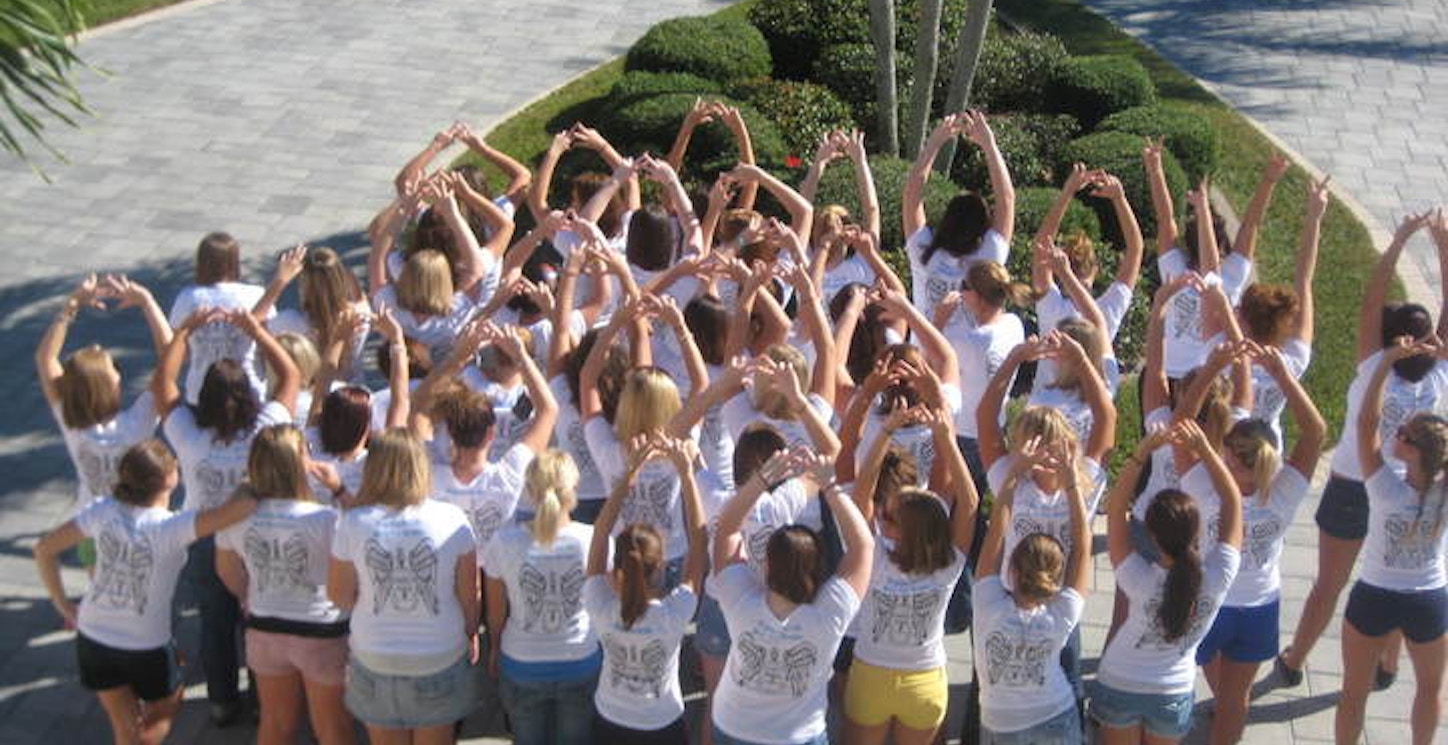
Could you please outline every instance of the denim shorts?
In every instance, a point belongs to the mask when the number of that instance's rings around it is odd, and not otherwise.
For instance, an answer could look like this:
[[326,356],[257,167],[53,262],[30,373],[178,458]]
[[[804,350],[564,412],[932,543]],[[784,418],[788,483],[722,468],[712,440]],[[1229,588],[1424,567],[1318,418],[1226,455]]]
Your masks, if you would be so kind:
[[1105,727],[1128,729],[1140,726],[1147,732],[1158,737],[1181,738],[1191,729],[1194,699],[1193,691],[1177,694],[1144,694],[1118,690],[1098,682],[1093,686],[1090,704],[1091,715]]
[[731,645],[731,637],[721,608],[714,598],[705,593],[700,597],[695,630],[694,648],[701,654],[712,657],[723,658],[727,656]]
[[1199,645],[1196,657],[1197,665],[1207,665],[1219,651],[1228,661],[1244,663],[1260,663],[1274,658],[1279,650],[1280,599],[1263,605],[1247,607],[1221,607],[1210,629]]
[[466,654],[439,672],[420,676],[386,675],[369,669],[353,657],[349,660],[346,680],[345,701],[347,709],[367,725],[390,729],[413,729],[450,724],[463,719],[473,708],[477,699],[475,679]]
[[1083,738],[1079,710],[1072,706],[1046,721],[1021,730],[1009,732],[994,732],[981,725],[981,745],[1081,745]]
[[1369,516],[1368,498],[1364,482],[1334,475],[1328,481],[1315,514],[1315,520],[1321,531],[1332,537],[1344,540],[1361,540],[1367,535]]
[[1442,637],[1448,624],[1448,589],[1442,588],[1407,592],[1384,589],[1358,580],[1352,588],[1344,617],[1358,630],[1368,637],[1381,637],[1395,630],[1402,629],[1404,637],[1415,643],[1425,643],[1435,641]]
[[[755,742],[733,737],[722,730],[715,724],[711,724],[714,745],[761,745]],[[826,731],[811,739],[793,745],[829,745],[830,742],[828,732]]]

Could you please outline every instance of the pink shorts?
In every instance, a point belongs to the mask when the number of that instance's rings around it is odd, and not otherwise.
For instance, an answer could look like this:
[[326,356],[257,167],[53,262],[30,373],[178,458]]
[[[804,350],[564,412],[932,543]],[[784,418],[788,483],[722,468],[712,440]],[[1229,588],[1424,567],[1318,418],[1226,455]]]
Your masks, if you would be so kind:
[[308,682],[330,686],[343,686],[349,649],[347,637],[317,638],[247,629],[245,638],[247,665],[259,675],[272,676],[299,674]]

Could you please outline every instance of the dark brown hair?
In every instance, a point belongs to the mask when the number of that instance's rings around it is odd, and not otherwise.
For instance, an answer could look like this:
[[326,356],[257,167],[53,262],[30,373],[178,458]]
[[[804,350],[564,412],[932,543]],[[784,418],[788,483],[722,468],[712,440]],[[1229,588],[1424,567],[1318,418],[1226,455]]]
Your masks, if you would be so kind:
[[176,457],[167,445],[159,439],[151,438],[130,447],[122,457],[118,465],[118,478],[113,490],[113,495],[117,500],[129,505],[141,507],[149,506],[151,498],[157,493],[165,489],[167,480],[177,469]]
[[761,422],[757,422],[746,427],[736,440],[732,464],[735,485],[742,484],[750,478],[776,453],[787,448],[788,444],[779,431],[771,425]]
[[1174,641],[1187,634],[1191,627],[1203,579],[1202,562],[1197,544],[1200,516],[1196,503],[1188,494],[1176,489],[1164,489],[1156,495],[1149,506],[1145,518],[1146,528],[1164,555],[1172,558],[1172,564],[1168,569],[1162,599],[1157,610],[1157,620],[1167,641]]
[[807,527],[795,524],[782,527],[772,533],[766,546],[766,584],[770,590],[797,604],[807,604],[813,601],[818,589],[827,578],[819,539],[815,532]]
[[890,560],[905,574],[926,575],[945,569],[955,562],[955,554],[950,517],[943,501],[930,491],[916,488],[908,488],[899,492],[893,500],[890,518],[899,529],[899,539],[890,553]]
[[664,565],[663,540],[656,528],[648,523],[635,523],[627,526],[615,538],[614,553],[616,570],[619,577],[620,613],[624,628],[629,629],[646,612]]
[[249,432],[255,424],[262,408],[256,390],[241,363],[232,359],[222,359],[213,363],[206,372],[193,410],[197,427],[211,431],[214,439],[229,442]]
[[212,232],[203,237],[197,246],[194,279],[196,285],[213,285],[221,282],[236,281],[240,278],[240,245],[230,234],[223,232]]
[[685,305],[682,312],[686,326],[693,336],[704,362],[713,365],[723,365],[727,362],[726,353],[729,318],[728,309],[719,298],[711,294],[697,295]]
[[319,416],[318,425],[322,449],[325,453],[337,455],[346,453],[357,447],[368,435],[371,422],[371,394],[368,390],[355,386],[346,386],[332,391],[324,399]]
[[450,438],[455,446],[465,448],[477,448],[482,446],[493,431],[496,421],[496,417],[491,400],[485,395],[462,386],[438,398],[436,412],[446,424]]

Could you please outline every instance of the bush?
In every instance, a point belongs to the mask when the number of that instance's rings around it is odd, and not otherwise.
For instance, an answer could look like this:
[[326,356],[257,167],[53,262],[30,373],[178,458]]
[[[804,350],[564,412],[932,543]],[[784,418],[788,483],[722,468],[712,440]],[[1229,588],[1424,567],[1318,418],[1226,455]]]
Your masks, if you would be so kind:
[[1140,136],[1164,136],[1166,148],[1177,158],[1191,183],[1196,183],[1215,170],[1219,155],[1219,140],[1216,132],[1205,120],[1185,110],[1162,104],[1153,106],[1136,107],[1115,113],[1103,120],[1097,129],[1104,131],[1118,131]]
[[[764,34],[774,58],[774,78],[808,79],[816,61],[826,48],[841,44],[870,44],[868,0],[770,0],[756,4],[749,10],[749,20]],[[896,4],[896,48],[899,55],[897,67],[911,67],[918,30],[920,10],[918,0],[899,0]],[[963,21],[968,0],[944,0],[941,14],[940,49],[942,73],[946,73]]]
[[1069,58],[1058,69],[1057,74],[1047,87],[1046,97],[1048,110],[1072,114],[1088,129],[1093,129],[1097,123],[1110,114],[1132,107],[1148,105],[1155,102],[1155,89],[1151,77],[1142,64],[1132,57],[1124,55],[1101,55]]
[[[1013,114],[989,118],[990,122],[1016,187],[1049,186],[1056,182],[1056,166],[1061,150],[1078,134],[1079,124],[1068,115]],[[973,188],[985,188],[989,182],[989,175],[985,160],[980,150],[967,142],[961,141],[951,172],[957,182]]]
[[[856,124],[867,132],[874,129],[877,107],[874,75],[876,66],[874,47],[868,43],[845,43],[825,47],[813,63],[811,79],[829,88],[851,108]],[[897,69],[897,87],[902,88],[908,85],[908,72]]]
[[773,80],[764,78],[741,81],[730,88],[730,95],[751,105],[770,118],[779,127],[788,153],[799,157],[807,162],[813,155],[822,136],[833,130],[853,128],[854,122],[850,107],[829,89],[812,83]]
[[[684,117],[693,107],[696,97],[694,93],[665,93],[635,101],[610,111],[599,124],[600,131],[623,153],[635,153],[649,151],[658,154],[667,153],[673,143]],[[685,177],[712,183],[719,170],[731,167],[738,161],[738,152],[731,133],[719,123],[710,123],[696,129],[685,163]],[[738,107],[749,129],[758,164],[765,167],[776,167],[782,164],[787,153],[780,132],[773,122],[753,107],[726,97],[717,97],[721,102]]]
[[1007,33],[992,27],[983,45],[973,80],[970,101],[971,107],[993,112],[1019,111],[1028,112],[1042,112],[1050,83],[1058,77],[1067,57],[1064,45],[1054,36],[1031,33]]
[[653,26],[627,53],[625,65],[628,71],[682,72],[721,82],[744,78],[768,75],[773,67],[768,46],[760,31],[746,21],[713,17],[691,17],[667,20]]
[[[1155,234],[1154,213],[1141,157],[1142,142],[1139,137],[1121,132],[1099,132],[1072,141],[1063,150],[1057,165],[1058,172],[1064,173],[1073,162],[1081,162],[1092,168],[1104,169],[1118,177],[1141,225],[1142,233],[1149,238]],[[1188,182],[1180,165],[1170,152],[1163,152],[1162,159],[1168,188],[1173,195],[1180,195],[1186,190]],[[1096,200],[1101,202],[1095,206],[1102,218],[1104,236],[1112,244],[1121,245],[1120,232],[1105,200]]]
[[[881,243],[887,259],[909,286],[908,259],[903,252],[904,238],[900,219],[903,189],[912,164],[907,160],[880,155],[871,155],[869,160],[880,204],[882,230]],[[860,206],[852,169],[847,164],[838,162],[827,170],[821,180],[815,201],[817,205],[839,204],[849,209],[852,215],[859,215]],[[959,187],[948,179],[935,175],[927,183],[925,198],[927,216],[933,222],[939,219],[950,199],[958,193]]]
[[636,71],[625,73],[609,92],[604,107],[604,111],[614,110],[635,102],[641,99],[668,93],[686,93],[704,97],[719,96],[723,91],[719,83],[688,73]]

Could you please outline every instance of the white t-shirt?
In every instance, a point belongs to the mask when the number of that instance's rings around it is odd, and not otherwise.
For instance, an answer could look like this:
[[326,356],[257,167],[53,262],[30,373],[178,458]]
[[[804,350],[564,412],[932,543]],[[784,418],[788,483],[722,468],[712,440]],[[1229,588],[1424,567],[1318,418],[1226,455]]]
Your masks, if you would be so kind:
[[[734,438],[725,426],[722,415],[723,404],[718,404],[708,409],[700,422],[698,444],[706,468],[714,472],[728,488],[734,489],[733,460],[735,445]],[[721,366],[706,365],[711,380],[716,380],[724,372]]]
[[[978,438],[977,411],[986,388],[1011,351],[1025,340],[1024,328],[1018,316],[1012,313],[1001,313],[989,324],[977,325],[969,313],[962,308],[946,323],[942,331],[956,352],[959,366],[962,403],[954,422],[959,436],[974,439]],[[1003,426],[1005,420],[1005,407],[1002,406],[1000,421]]]
[[[1448,413],[1448,362],[1436,361],[1430,371],[1417,382],[1408,381],[1390,372],[1383,391],[1381,415],[1378,430],[1380,442],[1384,444],[1383,459],[1399,474],[1405,473],[1406,466],[1390,454],[1388,444],[1392,442],[1399,427],[1416,413],[1425,412],[1440,414]],[[1382,352],[1378,351],[1358,364],[1356,374],[1348,390],[1348,400],[1342,433],[1331,462],[1331,472],[1349,479],[1363,481],[1367,475],[1362,473],[1357,450],[1357,423],[1360,417],[1361,405],[1368,383],[1381,358]]]
[[[1028,404],[1032,406],[1043,406],[1059,410],[1069,422],[1079,441],[1084,443],[1089,439],[1094,421],[1094,412],[1079,390],[1053,387],[1041,378],[1042,368],[1038,367],[1034,389],[1029,396]],[[1119,370],[1116,359],[1107,357],[1103,361],[1103,377],[1109,394],[1114,396],[1119,380]],[[1047,374],[1055,376],[1054,370],[1046,370]]]
[[835,266],[826,268],[820,290],[820,297],[827,302],[831,301],[838,292],[848,285],[855,283],[862,284],[868,287],[873,286],[877,279],[877,275],[867,262],[856,253],[844,259]]
[[74,517],[78,529],[96,542],[97,560],[89,589],[78,610],[78,630],[90,639],[113,648],[128,650],[149,650],[164,647],[171,642],[172,600],[179,575],[187,559],[186,547],[195,540],[195,511],[172,512],[163,508],[132,507],[107,496],[90,502]]
[[933,237],[932,227],[926,226],[921,228],[908,238],[905,248],[909,258],[912,277],[912,297],[915,307],[923,310],[932,309],[951,291],[959,289],[961,281],[965,279],[971,266],[982,261],[992,261],[1004,265],[1008,259],[1009,241],[995,229],[989,229],[982,235],[980,243],[974,252],[964,257],[957,257],[942,249],[935,251],[927,263],[924,258]]
[[262,499],[251,517],[217,534],[216,547],[239,554],[245,564],[248,582],[246,604],[250,615],[316,624],[332,624],[343,618],[345,614],[327,598],[326,588],[330,552],[339,514],[336,510],[316,503],[286,499]]
[[1448,522],[1443,505],[1445,497],[1442,481],[1437,481],[1421,501],[1416,490],[1389,468],[1379,468],[1365,483],[1370,504],[1368,533],[1363,548],[1363,561],[1360,578],[1364,582],[1383,589],[1406,592],[1436,589],[1448,584],[1448,576],[1445,572],[1445,553],[1448,549]]
[[247,477],[247,463],[252,441],[258,431],[267,426],[291,423],[291,414],[281,403],[272,400],[262,408],[252,429],[228,442],[220,442],[214,439],[212,431],[197,426],[193,410],[186,405],[177,406],[166,418],[162,429],[174,450],[180,463],[185,491],[184,508],[198,510],[212,508],[222,504]]
[[[1199,516],[1199,545],[1204,546],[1215,544],[1219,539],[1221,498],[1212,480],[1210,472],[1204,463],[1198,461],[1179,477],[1179,489],[1192,497],[1196,504]],[[1156,495],[1142,495],[1148,499]]]
[[1100,683],[1125,692],[1172,695],[1192,692],[1195,679],[1195,652],[1200,641],[1211,627],[1224,597],[1238,570],[1240,555],[1236,548],[1224,543],[1218,543],[1204,553],[1202,585],[1186,633],[1174,640],[1167,640],[1156,615],[1161,602],[1168,571],[1163,566],[1149,563],[1138,554],[1133,554],[1116,569],[1117,587],[1125,593],[1129,602],[1128,617],[1102,655],[1098,676]]
[[[1033,534],[1042,533],[1059,539],[1066,555],[1070,554],[1074,541],[1071,531],[1071,508],[1066,490],[1045,493],[1032,478],[1024,477],[1016,485],[1010,525],[1007,530],[1002,555],[1009,558],[1021,540]],[[1083,473],[1090,481],[1090,491],[1084,495],[1087,500],[1086,511],[1087,516],[1094,514],[1105,486],[1105,473],[1098,462],[1090,458],[1083,458]],[[1008,455],[1000,458],[987,470],[987,481],[993,493],[1000,494],[1007,482],[1015,456]],[[1003,576],[1002,582],[1008,589],[1012,589],[1008,576]]]
[[434,364],[441,364],[448,356],[457,338],[474,314],[476,307],[464,293],[454,293],[450,310],[446,315],[434,316],[420,316],[399,306],[395,285],[387,285],[373,295],[373,307],[380,313],[385,309],[392,309],[397,320],[407,338],[414,339],[428,347]]
[[72,429],[65,426],[60,406],[52,406],[51,410],[60,427],[63,439],[77,474],[76,508],[85,505],[95,498],[110,494],[118,475],[117,470],[120,460],[131,447],[152,436],[159,422],[152,393],[148,390],[140,394],[130,407],[120,412],[111,420],[80,429]]
[[[667,460],[655,459],[644,464],[640,469],[618,516],[613,534],[617,535],[627,525],[641,522],[655,526],[664,538],[666,559],[675,559],[684,555],[687,549],[687,535],[684,525],[681,480],[673,464]],[[596,416],[584,424],[584,432],[589,448],[606,488],[610,490],[625,476],[627,468],[623,443],[619,441],[613,429],[602,416]]]
[[769,539],[778,528],[793,524],[802,524],[818,532],[823,526],[823,517],[818,499],[811,497],[801,479],[789,479],[772,491],[766,491],[760,496],[742,524],[741,533],[745,542],[745,555],[747,563],[761,579],[765,576],[765,558]]
[[580,502],[601,500],[607,498],[609,490],[592,457],[585,435],[580,413],[574,401],[566,378],[560,374],[549,381],[550,390],[558,403],[559,413],[554,432],[556,446],[570,455],[578,468],[580,476],[576,494]]
[[478,476],[467,482],[461,481],[450,466],[433,470],[432,498],[457,506],[467,515],[479,551],[478,560],[481,566],[482,551],[501,527],[511,523],[524,486],[526,470],[535,458],[535,453],[523,442],[510,447],[499,461],[489,463]]
[[645,612],[628,629],[622,624],[620,600],[604,576],[594,576],[585,581],[583,601],[604,650],[604,661],[594,699],[598,715],[619,726],[637,730],[659,730],[676,721],[685,711],[678,675],[679,653],[682,639],[698,605],[698,597],[686,586],[675,587],[666,598],[651,600]]
[[514,445],[520,441],[532,417],[519,417],[517,407],[528,391],[520,377],[512,386],[490,380],[477,366],[469,365],[458,376],[460,381],[469,388],[487,397],[492,404],[494,416],[494,436],[488,455],[489,460],[496,461]]
[[844,632],[861,604],[852,587],[839,578],[830,578],[819,589],[813,603],[799,606],[782,621],[768,608],[768,591],[752,570],[737,563],[715,574],[709,590],[719,601],[733,640],[721,680],[713,698],[712,722],[726,734],[737,739],[770,745],[806,742],[826,731],[827,683],[833,672],[832,664]]
[[1243,515],[1244,537],[1239,571],[1223,602],[1227,607],[1252,607],[1266,604],[1278,599],[1281,585],[1280,564],[1286,532],[1309,489],[1309,480],[1291,465],[1284,465],[1273,479],[1267,503],[1263,504],[1256,494],[1243,496]]
[[[780,432],[789,447],[805,444],[813,444],[807,429],[801,421],[777,419],[768,416],[756,410],[750,396],[750,392],[746,390],[734,396],[722,405],[720,416],[725,428],[736,442],[748,426],[757,422],[771,425]],[[811,392],[807,397],[810,405],[826,423],[830,422],[834,410],[824,398]]]
[[332,546],[332,558],[353,564],[357,574],[359,595],[351,617],[350,646],[355,651],[373,656],[435,658],[467,648],[463,615],[457,596],[456,570],[459,558],[476,549],[468,519],[458,507],[430,499],[420,504],[399,509],[376,505],[354,508],[342,514]]
[[[1125,316],[1129,310],[1132,298],[1132,290],[1122,282],[1113,281],[1101,295],[1095,298],[1098,307],[1105,319],[1108,345],[1116,339]],[[1070,318],[1080,318],[1081,314],[1072,302],[1054,282],[1043,296],[1036,301],[1036,310],[1039,327],[1043,332],[1057,328],[1061,321]]]
[[597,649],[597,637],[582,604],[586,560],[593,534],[591,526],[574,521],[561,528],[552,545],[546,548],[535,541],[526,524],[508,525],[498,532],[484,550],[483,567],[489,576],[506,582],[510,616],[503,630],[502,653],[519,662],[559,662],[576,661],[594,654]]
[[[340,456],[324,452],[321,441],[320,430],[315,427],[309,427],[303,431],[308,443],[311,461],[330,464],[335,470],[345,489],[353,496],[359,493],[368,452],[364,447],[353,457],[345,460]],[[330,505],[333,500],[333,493],[324,483],[309,476],[309,483],[318,502]]]
[[973,621],[973,652],[979,675],[982,725],[994,732],[1017,732],[1044,722],[1075,706],[1074,691],[1058,661],[1062,649],[1083,614],[1085,599],[1072,588],[1065,588],[1044,604],[1030,609],[1020,608],[1005,588],[998,574],[975,582],[972,593]]
[[[362,359],[366,346],[366,341],[371,331],[370,306],[364,301],[359,300],[351,306],[363,316],[357,334],[352,338],[350,359],[344,360],[338,378],[342,380],[360,382],[364,376]],[[317,330],[304,312],[294,309],[284,309],[276,312],[275,316],[268,321],[267,328],[274,335],[293,333],[308,338],[320,347],[321,341]]]
[[[1132,504],[1132,514],[1137,521],[1144,521],[1147,509],[1153,497],[1164,489],[1179,488],[1181,477],[1175,465],[1175,452],[1172,446],[1166,445],[1151,452],[1151,461],[1152,469],[1145,488]],[[1148,433],[1172,426],[1173,414],[1167,407],[1158,407],[1147,413],[1144,420],[1145,429]]]
[[884,539],[876,540],[869,588],[853,625],[856,658],[868,664],[893,670],[912,671],[935,669],[947,663],[943,641],[945,613],[953,590],[965,566],[966,556],[956,549],[951,565],[929,574],[905,574],[889,557],[890,547]]
[[[1268,423],[1276,437],[1280,448],[1284,442],[1281,421],[1282,414],[1286,408],[1287,401],[1286,396],[1270,373],[1261,364],[1253,364],[1251,368],[1252,388],[1254,399],[1251,415]],[[1280,349],[1287,370],[1292,377],[1299,380],[1305,373],[1311,361],[1311,346],[1299,338],[1291,338]]]
[[[1203,327],[1204,308],[1200,292],[1191,287],[1186,287],[1172,296],[1166,309],[1163,344],[1165,373],[1171,378],[1180,378],[1205,362],[1211,350],[1204,338]],[[1158,256],[1158,270],[1163,284],[1168,284],[1188,270],[1186,256],[1180,249],[1172,249]]]
[[[206,372],[213,363],[223,359],[232,359],[241,362],[252,382],[253,386],[259,393],[265,390],[263,368],[257,356],[255,341],[240,329],[228,323],[215,322],[196,328],[188,339],[189,361],[185,377],[184,390],[186,403],[196,403]],[[236,282],[221,282],[214,285],[189,285],[181,290],[171,308],[168,319],[173,328],[177,328],[196,311],[205,308],[228,310],[244,309],[250,311],[265,293],[262,286]]]

